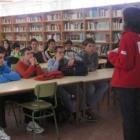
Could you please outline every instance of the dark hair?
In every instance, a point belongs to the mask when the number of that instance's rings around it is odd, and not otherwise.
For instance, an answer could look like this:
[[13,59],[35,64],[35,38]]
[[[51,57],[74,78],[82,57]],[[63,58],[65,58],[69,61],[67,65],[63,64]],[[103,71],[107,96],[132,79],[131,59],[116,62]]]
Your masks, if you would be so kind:
[[19,43],[15,43],[13,44],[12,45],[12,49],[19,48],[20,48],[20,44]]
[[71,40],[67,40],[65,43],[65,45],[70,44],[72,45],[73,44]]
[[63,49],[63,47],[61,46],[56,46],[53,51],[55,53],[57,53],[58,49]]
[[15,57],[11,57],[7,60],[7,64],[10,68],[12,64],[17,64],[17,63],[19,60],[19,58]]
[[124,30],[128,30],[129,29],[135,32],[140,33],[140,9],[139,8],[129,7],[130,8],[126,8],[123,12],[124,20],[125,25],[124,23]]
[[21,51],[21,56],[25,55],[26,50],[27,51],[31,51],[31,49],[29,48],[23,48]]
[[93,38],[86,38],[82,43],[82,45],[86,46],[90,43],[96,44],[95,43],[95,42]]
[[0,53],[6,54],[4,53],[6,53],[6,49],[2,46],[0,46]]
[[54,39],[50,39],[47,41],[46,48],[45,46],[44,52],[48,49],[49,45],[51,42],[55,42],[55,40]]
[[7,55],[9,55],[10,57],[11,51],[10,41],[8,39],[4,39],[3,44],[3,46],[5,41],[8,45],[8,49],[6,51]]
[[32,42],[37,42],[38,43],[37,39],[36,38],[32,38],[30,41],[30,44],[32,44]]

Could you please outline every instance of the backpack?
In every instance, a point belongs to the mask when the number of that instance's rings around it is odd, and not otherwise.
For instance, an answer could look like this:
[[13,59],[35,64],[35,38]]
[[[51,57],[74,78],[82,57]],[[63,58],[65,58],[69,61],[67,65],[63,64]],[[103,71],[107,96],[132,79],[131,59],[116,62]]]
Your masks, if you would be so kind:
[[79,61],[77,62],[76,62],[74,66],[66,66],[61,68],[61,70],[64,76],[84,76],[88,75],[88,69],[86,65],[83,63],[85,62]]

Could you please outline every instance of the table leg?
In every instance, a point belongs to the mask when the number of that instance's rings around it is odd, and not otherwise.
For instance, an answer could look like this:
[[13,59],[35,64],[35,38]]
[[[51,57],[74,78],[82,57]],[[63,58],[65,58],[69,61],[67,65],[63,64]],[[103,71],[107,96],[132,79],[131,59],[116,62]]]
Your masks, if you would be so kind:
[[76,92],[76,124],[78,127],[79,123],[79,83],[77,83]]
[[85,126],[85,121],[86,109],[86,83],[84,81],[83,86],[83,95],[84,93],[83,97],[84,95],[83,99],[84,97],[83,102],[83,122]]

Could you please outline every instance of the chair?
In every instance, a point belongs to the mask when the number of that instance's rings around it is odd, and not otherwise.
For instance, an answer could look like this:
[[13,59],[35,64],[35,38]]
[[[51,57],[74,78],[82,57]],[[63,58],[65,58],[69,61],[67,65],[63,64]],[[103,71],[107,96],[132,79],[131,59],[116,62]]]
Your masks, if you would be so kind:
[[11,64],[11,68],[15,71],[16,67],[16,64]]
[[[32,115],[30,115],[25,113],[23,113],[27,116],[31,118],[32,118],[33,123],[35,119],[39,119],[48,117],[53,116],[54,116],[55,127],[56,129],[57,136],[59,139],[59,135],[58,128],[56,118],[54,108],[56,108],[57,104],[56,93],[57,88],[57,84],[55,81],[54,83],[42,84],[36,85],[34,91],[37,98],[37,100],[35,101],[19,104],[20,110],[20,119],[21,117],[21,112],[23,109],[24,108],[31,110],[32,110]],[[53,106],[51,103],[38,99],[41,98],[52,97],[53,95],[55,103]],[[42,112],[42,115],[37,117],[35,115],[36,112]],[[36,134],[34,130],[34,140],[36,139]],[[35,126],[34,127],[35,129]]]

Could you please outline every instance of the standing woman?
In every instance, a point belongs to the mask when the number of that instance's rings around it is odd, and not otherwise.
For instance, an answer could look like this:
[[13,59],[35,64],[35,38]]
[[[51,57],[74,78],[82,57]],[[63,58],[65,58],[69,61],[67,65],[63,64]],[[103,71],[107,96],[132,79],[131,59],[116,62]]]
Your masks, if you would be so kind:
[[3,43],[5,50],[6,48],[6,52],[5,57],[10,56],[11,52],[11,48],[9,40],[6,39],[3,41],[4,45]]
[[119,93],[120,104],[123,123],[123,127],[124,137],[125,140],[140,140],[140,9],[132,7],[128,8],[127,8],[123,11],[124,25],[124,31],[121,38],[118,49],[112,50],[108,56],[109,61],[115,66],[114,71],[112,79],[111,84],[112,87],[116,87]]
[[33,58],[34,57],[37,59],[38,63],[47,63],[47,60],[45,56],[44,52],[39,51],[39,50],[38,46],[39,48],[38,41],[34,38],[32,38],[30,42],[30,45],[32,49],[33,54]]

